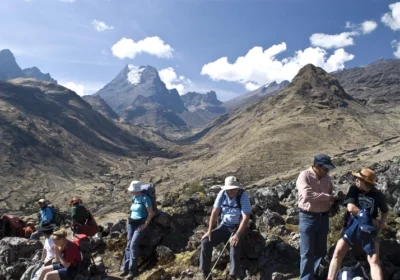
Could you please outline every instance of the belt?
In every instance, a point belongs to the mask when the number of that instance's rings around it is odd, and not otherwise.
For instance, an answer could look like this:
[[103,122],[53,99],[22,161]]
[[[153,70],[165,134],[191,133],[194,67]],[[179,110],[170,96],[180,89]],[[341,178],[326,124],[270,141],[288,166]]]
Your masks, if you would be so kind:
[[300,209],[299,212],[311,215],[318,216],[327,216],[329,215],[329,211],[323,212],[314,212],[306,211],[302,209]]

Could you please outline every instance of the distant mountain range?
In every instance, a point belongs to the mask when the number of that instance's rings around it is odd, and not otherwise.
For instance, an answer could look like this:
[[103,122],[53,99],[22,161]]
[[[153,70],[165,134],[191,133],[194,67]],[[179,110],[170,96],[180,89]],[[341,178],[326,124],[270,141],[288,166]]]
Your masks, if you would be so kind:
[[17,78],[34,78],[39,80],[46,81],[54,83],[58,82],[52,78],[49,73],[45,74],[43,73],[36,67],[28,68],[22,70],[17,63],[15,58],[12,52],[8,49],[0,50],[0,80],[4,81]]

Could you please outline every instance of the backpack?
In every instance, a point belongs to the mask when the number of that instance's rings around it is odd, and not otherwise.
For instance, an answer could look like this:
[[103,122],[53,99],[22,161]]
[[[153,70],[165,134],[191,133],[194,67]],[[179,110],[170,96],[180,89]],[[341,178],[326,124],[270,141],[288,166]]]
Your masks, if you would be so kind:
[[83,234],[74,234],[72,241],[74,243],[79,247],[81,254],[81,262],[79,266],[79,274],[88,275],[86,274],[93,275],[96,273],[96,268],[95,263],[91,255],[90,250],[91,247],[90,240],[87,235]]
[[[227,197],[227,195],[226,191],[223,191],[223,193],[220,199],[221,209],[225,207],[230,208],[239,208],[240,210],[242,209],[241,204],[241,197],[245,190],[240,188],[237,193],[236,198],[237,205],[235,206],[231,206],[227,204],[223,204],[223,203]],[[255,220],[256,216],[251,212],[250,216],[250,220],[254,222],[255,224]],[[219,220],[222,221],[222,211],[220,211],[220,213]],[[249,196],[250,202],[251,205],[252,203],[250,197]],[[240,222],[242,218],[242,216],[241,215],[240,218]]]
[[[154,214],[153,216],[154,218],[158,210],[157,209],[156,196],[156,192],[155,185],[153,184],[146,184],[141,186],[141,192],[149,197],[151,201]],[[144,204],[143,200],[142,203]]]
[[60,212],[55,206],[51,205],[47,206],[49,207],[53,215],[53,218],[51,222],[59,226],[63,223],[64,223],[64,218],[62,214]]
[[359,262],[358,261],[355,265],[344,267],[338,272],[336,280],[367,280],[369,279],[366,274],[363,267],[361,266]]

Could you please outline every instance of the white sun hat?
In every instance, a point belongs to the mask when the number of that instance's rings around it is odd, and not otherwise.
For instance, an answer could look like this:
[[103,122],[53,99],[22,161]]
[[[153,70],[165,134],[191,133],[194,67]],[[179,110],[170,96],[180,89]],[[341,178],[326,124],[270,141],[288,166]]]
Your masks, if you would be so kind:
[[132,181],[129,186],[128,189],[128,191],[133,192],[139,192],[141,191],[141,187],[143,184],[139,181]]
[[240,184],[238,182],[237,178],[234,176],[230,176],[225,178],[225,185],[220,187],[224,190],[229,190],[241,188]]

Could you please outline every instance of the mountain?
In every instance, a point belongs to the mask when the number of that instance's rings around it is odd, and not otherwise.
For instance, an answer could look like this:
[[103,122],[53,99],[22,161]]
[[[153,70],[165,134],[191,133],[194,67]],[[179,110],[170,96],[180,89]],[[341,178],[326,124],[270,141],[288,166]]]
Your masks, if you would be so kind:
[[188,111],[183,112],[180,116],[193,128],[202,128],[217,117],[226,112],[225,108],[221,106],[222,102],[218,100],[217,96],[214,90],[203,94],[195,92],[189,92],[181,96],[182,99]]
[[[99,186],[108,188],[107,197],[111,196],[110,190],[99,176],[114,169],[125,171],[128,175],[136,172],[141,168],[145,168],[145,158],[152,154],[160,154],[160,148],[144,139],[132,134],[96,111],[86,102],[74,92],[56,84],[32,79],[15,79],[8,82],[0,82],[0,162],[0,186],[8,186],[1,189],[0,200],[0,209],[14,209],[24,202],[33,201],[42,196],[62,206],[72,194],[77,195],[81,194],[88,200],[97,199],[96,190]],[[135,164],[131,161],[136,157]],[[99,197],[100,201],[106,199]]]
[[11,51],[7,49],[5,49],[0,51],[0,80],[7,80],[15,78],[24,77],[24,74],[21,69],[17,63],[15,58]]
[[91,105],[94,110],[100,113],[104,116],[110,119],[115,119],[115,120],[119,119],[119,117],[111,108],[100,96],[87,95],[82,97],[83,99]]
[[187,110],[177,91],[173,90],[169,91],[161,80],[157,71],[154,67],[148,66],[144,66],[136,67],[128,64],[111,82],[95,94],[104,99],[107,103],[121,118],[127,122],[149,126],[167,134],[174,134],[180,131],[188,131],[187,123],[178,115]]
[[52,78],[49,73],[43,74],[37,67],[27,68],[22,71],[19,65],[18,65],[14,56],[12,52],[8,49],[0,50],[0,80],[4,81],[16,78],[34,78],[40,80],[56,83],[58,82]]
[[334,73],[334,75],[339,81],[347,92],[367,105],[385,109],[385,108],[398,107],[400,104],[400,60],[396,59],[381,59],[366,66],[349,69]]
[[262,97],[274,94],[286,87],[289,83],[290,82],[285,80],[280,83],[275,82],[275,81],[268,85],[264,86],[261,87],[256,90],[247,93],[239,96],[233,99],[227,101],[223,103],[223,106],[229,110],[229,109],[233,109],[242,108],[246,105],[261,99]]
[[201,132],[186,141],[192,141],[196,148],[191,148],[192,153],[179,162],[190,161],[190,165],[171,164],[171,168],[188,179],[211,170],[216,174],[235,174],[247,182],[251,182],[290,170],[304,168],[312,162],[313,155],[319,152],[335,154],[351,149],[356,149],[365,145],[383,140],[400,134],[399,114],[383,112],[364,105],[346,92],[335,77],[327,73],[322,69],[311,65],[307,65],[301,69],[291,83],[273,96],[266,96],[258,102],[251,103],[240,110],[231,111],[221,116],[206,127]]
[[30,67],[32,68],[27,68],[22,70],[23,73],[26,78],[33,78],[44,81],[55,83],[57,83],[57,81],[53,79],[49,73],[44,74],[36,67]]

